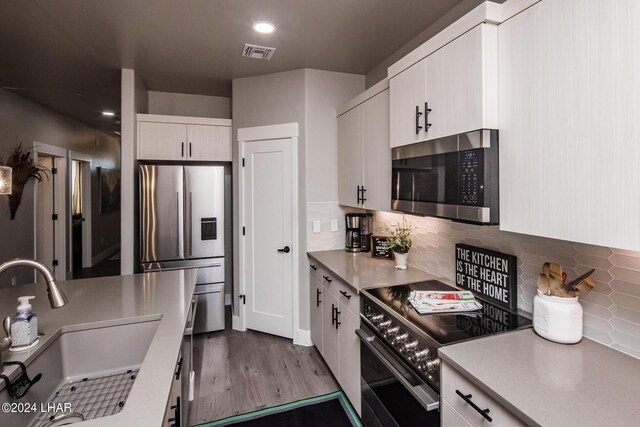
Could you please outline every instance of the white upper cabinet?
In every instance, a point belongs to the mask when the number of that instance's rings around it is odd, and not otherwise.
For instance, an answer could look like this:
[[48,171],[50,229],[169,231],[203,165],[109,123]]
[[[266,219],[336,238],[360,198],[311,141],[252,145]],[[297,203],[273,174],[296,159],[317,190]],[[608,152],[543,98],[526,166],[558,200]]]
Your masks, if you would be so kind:
[[498,128],[497,43],[497,27],[492,24],[479,24],[397,75],[393,76],[390,81],[390,147],[396,147],[485,128]]
[[499,25],[500,113],[500,228],[509,231],[632,250],[640,250],[640,170],[638,163],[640,156],[640,29],[637,24],[640,14],[640,3],[636,0],[619,0],[615,2],[543,0]]
[[426,139],[426,133],[424,129],[424,106],[426,97],[425,84],[425,60],[421,60],[390,80],[390,147],[402,146],[421,141]]
[[344,112],[338,116],[338,168],[339,202],[342,205],[377,210],[389,210],[391,193],[391,150],[389,146],[389,92],[386,81],[360,95],[343,108]]
[[138,114],[138,160],[169,160],[192,161],[232,161],[231,142],[231,120],[223,119],[212,119],[154,115]]

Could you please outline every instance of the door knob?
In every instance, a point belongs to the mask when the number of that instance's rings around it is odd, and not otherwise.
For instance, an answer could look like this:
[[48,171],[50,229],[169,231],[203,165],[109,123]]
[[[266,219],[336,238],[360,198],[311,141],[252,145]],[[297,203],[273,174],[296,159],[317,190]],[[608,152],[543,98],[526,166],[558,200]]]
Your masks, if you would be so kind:
[[276,250],[279,252],[289,253],[290,252],[290,248],[287,246],[284,247],[284,248]]

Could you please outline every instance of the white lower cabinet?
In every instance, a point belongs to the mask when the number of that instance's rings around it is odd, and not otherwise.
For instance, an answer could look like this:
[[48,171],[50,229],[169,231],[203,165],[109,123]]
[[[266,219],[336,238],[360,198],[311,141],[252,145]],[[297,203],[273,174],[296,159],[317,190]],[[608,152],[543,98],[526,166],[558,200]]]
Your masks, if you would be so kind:
[[180,427],[186,424],[186,420],[183,420],[182,395],[182,385],[183,377],[182,373],[183,357],[181,354],[179,360],[176,366],[176,370],[174,373],[174,377],[165,412],[165,417],[162,425],[168,427]]
[[[468,380],[456,370],[444,363],[441,366],[441,418],[443,427],[472,426],[525,426],[525,424],[514,415],[477,386]],[[487,419],[481,412],[485,412]]]
[[322,269],[311,259],[310,266],[310,319],[311,339],[316,346],[354,408],[360,414],[361,401],[360,372],[360,344],[359,339],[355,332],[359,327],[359,296],[351,287],[335,278],[330,271]]

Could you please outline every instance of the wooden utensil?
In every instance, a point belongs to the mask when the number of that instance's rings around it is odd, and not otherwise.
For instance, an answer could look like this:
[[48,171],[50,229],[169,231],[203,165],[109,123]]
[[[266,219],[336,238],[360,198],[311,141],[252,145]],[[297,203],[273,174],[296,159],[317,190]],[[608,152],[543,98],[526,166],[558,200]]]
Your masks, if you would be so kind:
[[595,280],[589,277],[583,280],[575,286],[575,295],[578,296],[584,295],[590,292],[594,288],[596,284]]
[[571,281],[565,285],[565,288],[572,289],[572,290],[581,282],[586,279],[590,276],[595,272],[595,269],[593,269],[582,275]]
[[549,263],[549,277],[550,291],[550,295],[563,297],[570,296],[568,292],[562,287],[562,268],[560,264],[554,263]]
[[544,294],[549,295],[550,287],[549,283],[549,279],[546,275],[542,274],[539,274],[538,281],[538,289]]

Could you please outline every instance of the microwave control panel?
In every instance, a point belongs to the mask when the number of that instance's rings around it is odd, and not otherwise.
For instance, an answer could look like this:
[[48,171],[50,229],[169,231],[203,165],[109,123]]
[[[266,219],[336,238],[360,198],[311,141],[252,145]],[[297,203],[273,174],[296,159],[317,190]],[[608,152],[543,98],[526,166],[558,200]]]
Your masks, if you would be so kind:
[[484,187],[483,170],[483,152],[481,148],[475,150],[471,150],[459,152],[459,170],[460,176],[459,201],[461,205],[482,206],[483,202],[483,191]]

